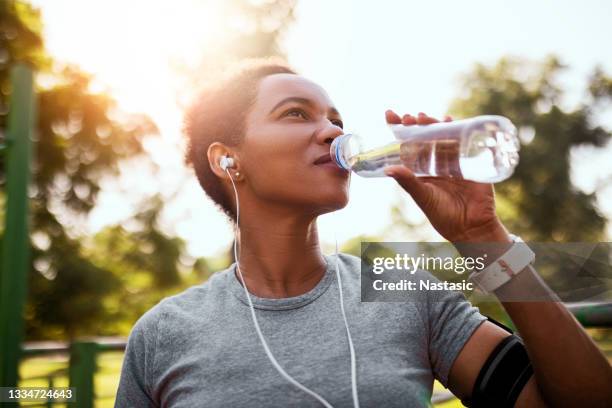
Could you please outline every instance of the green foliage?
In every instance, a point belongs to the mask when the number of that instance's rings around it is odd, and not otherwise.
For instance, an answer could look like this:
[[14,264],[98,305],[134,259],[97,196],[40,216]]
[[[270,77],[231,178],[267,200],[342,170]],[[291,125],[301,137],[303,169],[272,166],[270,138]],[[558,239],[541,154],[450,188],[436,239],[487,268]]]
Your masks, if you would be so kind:
[[[44,266],[47,277],[38,272],[32,272],[28,283],[29,289],[29,296],[26,311],[28,337],[35,339],[48,338],[71,338],[85,334],[98,327],[101,318],[106,312],[101,297],[119,288],[119,280],[108,270],[97,266],[90,260],[79,253],[79,245],[73,242],[63,241],[54,245],[53,249],[45,252],[35,251],[36,263],[45,262]],[[51,272],[55,275],[49,275],[50,268],[57,268],[57,271]]]
[[[31,236],[36,237],[32,251],[32,266],[29,278],[29,297],[26,309],[26,338],[49,338],[72,337],[96,328],[105,312],[102,297],[116,290],[120,283],[109,270],[98,267],[83,255],[80,241],[71,230],[94,207],[102,176],[118,174],[118,161],[142,153],[142,140],[145,135],[157,133],[155,125],[146,117],[121,115],[111,98],[102,94],[94,94],[89,91],[90,77],[74,67],[57,65],[45,52],[41,35],[42,25],[39,12],[24,2],[5,1],[0,10],[0,128],[5,130],[10,92],[9,72],[16,62],[27,63],[35,69],[39,77],[44,77],[50,85],[44,87],[37,85],[38,118],[35,129],[35,148],[33,162],[33,181],[29,191],[31,207]],[[0,158],[0,188],[5,184],[4,163]]]
[[241,16],[244,20],[249,22],[246,27],[240,34],[234,37],[229,46],[232,50],[233,57],[237,59],[248,58],[253,58],[265,56],[280,56],[282,53],[279,47],[279,38],[284,30],[293,19],[293,11],[295,6],[296,0],[268,0],[258,1],[230,0],[229,2],[237,15]]
[[607,76],[606,75],[601,67],[596,67],[590,79],[589,84],[589,92],[595,100],[596,103],[608,102],[612,102],[612,78]]
[[233,63],[245,59],[267,57],[283,57],[283,53],[280,47],[280,40],[294,17],[293,13],[297,0],[213,0],[223,4],[227,12],[222,16],[218,16],[223,20],[223,24],[233,28],[225,31],[220,42],[213,47],[203,50],[199,63],[194,67],[181,66],[185,92],[180,99],[190,101],[194,96],[192,92],[213,83],[226,72]]
[[360,235],[355,237],[354,237],[343,243],[339,250],[339,251],[343,253],[347,253],[355,256],[360,258],[362,249],[361,246],[362,242],[378,242],[382,239],[379,237],[364,235]]
[[[85,220],[88,213],[95,207],[101,178],[118,175],[118,164],[125,159],[143,158],[142,139],[157,134],[156,125],[144,116],[123,114],[109,95],[90,93],[90,76],[71,66],[62,66],[45,53],[40,12],[24,1],[2,1],[0,5],[0,130],[5,130],[10,93],[9,72],[16,62],[26,62],[34,68],[41,83],[37,87],[38,111],[33,169],[33,182],[30,188],[31,208],[32,265],[29,281],[29,297],[26,309],[26,339],[66,339],[86,335],[127,334],[136,319],[162,298],[206,279],[211,272],[227,265],[228,257],[192,260],[186,255],[184,242],[180,238],[167,236],[160,228],[158,220],[164,204],[159,196],[146,198],[129,223],[129,229],[122,226],[109,227],[91,238],[80,236],[76,227]],[[230,42],[222,51],[222,58],[208,58],[194,75],[205,77],[207,72],[239,58],[279,55],[278,37],[292,17],[294,0],[254,2],[243,0],[231,0],[230,8],[248,23],[244,29],[232,33]],[[0,155],[0,189],[5,184],[4,164]],[[5,216],[0,209],[0,221]]]
[[471,73],[464,76],[462,96],[453,102],[450,111],[457,117],[468,117],[483,114],[498,114],[510,118],[523,133],[535,132],[534,140],[521,146],[520,162],[512,178],[496,186],[499,214],[509,229],[533,241],[603,241],[606,219],[598,211],[595,205],[595,194],[585,194],[572,185],[570,178],[570,153],[573,148],[586,145],[602,148],[610,139],[611,133],[599,126],[594,125],[595,106],[612,95],[611,80],[600,70],[596,70],[590,81],[589,87],[591,99],[570,111],[561,108],[564,93],[557,83],[557,75],[564,68],[557,58],[550,56],[539,64],[532,64],[518,59],[504,58],[491,68],[478,64]]
[[[564,92],[558,83],[558,74],[565,68],[556,57],[550,56],[537,64],[516,58],[503,58],[493,66],[476,64],[472,70],[463,76],[459,96],[452,103],[449,111],[456,118],[470,117],[486,114],[496,114],[508,117],[516,124],[523,139],[519,164],[514,175],[509,179],[496,185],[497,212],[509,230],[530,241],[556,242],[594,242],[605,241],[606,218],[596,209],[596,193],[586,194],[575,187],[570,180],[570,153],[572,149],[581,146],[603,147],[608,143],[612,133],[595,124],[598,111],[612,100],[612,79],[599,68],[595,69],[589,79],[587,96],[582,103],[570,110],[562,108]],[[557,261],[551,271],[541,270],[551,282],[560,287],[570,287],[567,281],[576,275],[575,265]],[[511,326],[511,321],[497,302],[484,302],[477,305],[483,313]],[[418,232],[420,226],[409,223],[396,205],[393,211],[393,228],[402,230],[405,236]],[[570,298],[581,294],[579,290],[564,300],[579,300]],[[606,286],[600,282],[595,288],[604,291]]]
[[[153,306],[161,299],[177,290],[181,290],[188,284],[192,284],[193,280],[179,281],[178,274],[178,259],[171,254],[169,258],[149,269],[163,254],[155,254],[154,249],[150,241],[140,241],[140,236],[147,230],[129,231],[121,226],[110,226],[96,234],[85,246],[85,253],[92,263],[105,270],[109,271],[111,275],[111,280],[115,280],[119,283],[114,291],[103,297],[104,311],[103,318],[98,326],[94,328],[89,328],[88,332],[103,335],[115,335],[119,333],[126,334],[136,319]],[[170,285],[160,286],[159,282],[166,281],[165,272],[162,268],[169,265],[175,275],[170,276],[178,281]],[[164,237],[156,229],[153,234],[159,233],[158,241],[164,242],[164,246],[169,246],[177,238]],[[171,252],[176,253],[176,248],[171,248]]]
[[[596,195],[583,193],[573,185],[570,178],[570,153],[574,147],[583,146],[603,147],[608,143],[612,134],[601,127],[594,124],[597,108],[612,96],[612,80],[596,68],[588,84],[589,98],[571,111],[562,108],[564,93],[557,81],[558,73],[565,68],[556,57],[551,56],[537,64],[514,58],[504,58],[491,68],[479,64],[469,73],[463,77],[462,95],[452,103],[450,112],[457,117],[468,117],[484,114],[498,114],[510,118],[519,129],[519,133],[533,135],[532,140],[525,140],[521,148],[519,164],[513,176],[505,182],[496,185],[498,213],[509,230],[522,236],[527,240],[547,242],[596,242],[605,240],[606,219],[596,208]],[[549,284],[561,287],[571,287],[570,281],[576,275],[575,266],[568,263],[557,262],[552,271],[539,271],[548,275]],[[510,325],[510,320],[497,303],[483,303],[478,305],[482,312]],[[565,300],[582,300],[571,298],[579,295],[581,291],[567,293]],[[604,286],[600,283],[597,290],[605,290]]]

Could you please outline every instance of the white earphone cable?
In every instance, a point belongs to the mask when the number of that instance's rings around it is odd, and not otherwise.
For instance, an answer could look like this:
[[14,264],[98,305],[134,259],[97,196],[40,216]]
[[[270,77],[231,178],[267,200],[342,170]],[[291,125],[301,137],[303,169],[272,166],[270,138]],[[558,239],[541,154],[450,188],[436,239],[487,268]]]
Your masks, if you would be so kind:
[[351,385],[354,408],[359,408],[358,389],[357,391],[356,359],[354,347],[345,311],[341,279],[339,270],[338,261],[339,256],[338,253],[338,244],[337,237],[335,237],[335,242],[336,274],[338,283],[341,311],[345,326],[349,345],[351,365]]
[[282,368],[273,355],[262,333],[256,317],[255,310],[245,281],[241,272],[237,249],[237,244],[240,228],[239,219],[240,215],[238,195],[236,187],[232,177],[227,168],[225,170],[229,177],[235,193],[236,203],[236,232],[234,242],[234,256],[238,273],[247,297],[252,318],[256,331],[268,358],[279,373],[289,382],[299,389],[310,395],[319,401],[321,404],[327,408],[333,408],[333,406],[318,394],[303,385],[292,377]]

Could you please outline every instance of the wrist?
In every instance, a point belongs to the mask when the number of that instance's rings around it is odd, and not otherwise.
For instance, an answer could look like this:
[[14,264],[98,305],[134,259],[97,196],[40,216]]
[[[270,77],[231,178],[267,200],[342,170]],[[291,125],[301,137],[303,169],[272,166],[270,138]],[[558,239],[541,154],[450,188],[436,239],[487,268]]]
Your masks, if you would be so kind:
[[[469,280],[477,285],[482,292],[487,293],[496,293],[497,289],[506,284],[524,271],[528,269],[527,267],[533,263],[535,259],[535,254],[519,237],[511,235],[512,243],[502,254],[498,254],[500,247],[509,245],[504,243],[498,243],[488,244],[493,246],[495,259],[489,259],[489,264],[483,269],[475,270],[469,275]],[[480,246],[487,244],[474,244]],[[484,257],[488,256],[485,253]]]
[[473,229],[462,235],[460,239],[452,242],[462,256],[475,258],[484,256],[485,260],[484,264],[487,266],[496,259],[507,251],[512,245],[513,241],[508,232],[499,220],[497,218],[489,223]]
[[455,239],[452,240],[453,243],[464,243],[468,244],[479,243],[511,243],[512,240],[507,230],[498,218],[496,218],[480,226],[471,229],[461,234]]

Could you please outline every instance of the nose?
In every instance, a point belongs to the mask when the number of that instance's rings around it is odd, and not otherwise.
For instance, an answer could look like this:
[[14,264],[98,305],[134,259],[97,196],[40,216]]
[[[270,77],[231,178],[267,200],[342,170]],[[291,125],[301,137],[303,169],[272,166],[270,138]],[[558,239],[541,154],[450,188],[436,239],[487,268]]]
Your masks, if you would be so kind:
[[316,139],[319,144],[331,144],[335,138],[344,134],[343,129],[329,122],[326,126],[318,132]]

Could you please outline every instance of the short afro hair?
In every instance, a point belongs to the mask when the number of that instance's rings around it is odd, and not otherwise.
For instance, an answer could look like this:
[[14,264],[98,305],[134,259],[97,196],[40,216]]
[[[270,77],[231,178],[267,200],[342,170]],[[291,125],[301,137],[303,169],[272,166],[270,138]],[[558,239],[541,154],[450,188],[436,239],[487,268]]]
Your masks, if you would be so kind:
[[298,74],[281,60],[274,58],[245,60],[235,65],[224,78],[202,90],[187,110],[184,119],[184,133],[187,139],[187,145],[185,155],[185,162],[193,167],[196,175],[201,186],[207,195],[235,222],[236,214],[231,202],[219,178],[213,173],[208,161],[207,152],[210,145],[214,142],[220,142],[228,146],[237,146],[242,140],[244,136],[246,116],[255,102],[260,81],[267,76],[280,73]]

